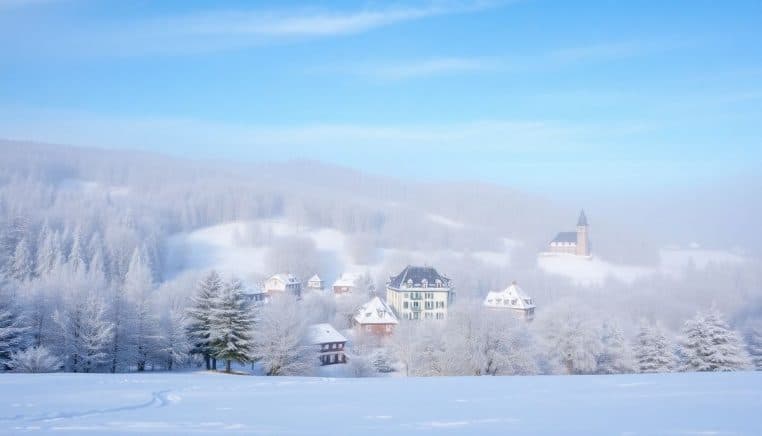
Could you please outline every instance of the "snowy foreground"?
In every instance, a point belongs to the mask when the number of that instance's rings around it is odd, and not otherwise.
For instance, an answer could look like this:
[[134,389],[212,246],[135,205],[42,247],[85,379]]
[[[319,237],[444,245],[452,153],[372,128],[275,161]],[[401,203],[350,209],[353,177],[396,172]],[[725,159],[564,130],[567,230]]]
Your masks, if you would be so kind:
[[448,378],[373,378],[369,379],[273,378],[223,375],[210,373],[93,375],[75,374],[26,375],[0,374],[0,434],[64,431],[73,434],[153,433],[158,434],[201,433],[226,434],[428,434],[433,432],[455,434],[703,434],[762,434],[762,372],[639,375]]

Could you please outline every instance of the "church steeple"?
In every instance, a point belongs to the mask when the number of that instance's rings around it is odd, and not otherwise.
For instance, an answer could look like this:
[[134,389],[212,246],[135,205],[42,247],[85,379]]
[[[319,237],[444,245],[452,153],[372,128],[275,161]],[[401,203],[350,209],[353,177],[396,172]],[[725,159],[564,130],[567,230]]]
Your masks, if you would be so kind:
[[588,223],[587,218],[585,214],[584,209],[582,209],[579,216],[577,226],[580,227],[587,227]]
[[582,256],[590,256],[589,226],[584,210],[581,210],[578,220],[577,225],[577,229],[576,254]]

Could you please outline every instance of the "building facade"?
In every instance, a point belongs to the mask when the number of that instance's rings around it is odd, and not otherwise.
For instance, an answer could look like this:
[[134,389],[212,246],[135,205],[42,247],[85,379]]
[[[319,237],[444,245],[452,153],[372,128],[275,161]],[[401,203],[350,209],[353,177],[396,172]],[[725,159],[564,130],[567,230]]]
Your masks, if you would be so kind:
[[450,279],[440,274],[433,267],[423,266],[408,266],[396,276],[391,277],[387,285],[387,302],[399,318],[411,320],[441,320],[446,318],[448,309],[454,300],[455,293]]
[[572,255],[590,257],[591,255],[591,245],[589,235],[589,223],[583,209],[580,213],[577,224],[576,231],[570,232],[560,232],[554,239],[550,241],[547,248],[547,252],[551,253],[572,254]]

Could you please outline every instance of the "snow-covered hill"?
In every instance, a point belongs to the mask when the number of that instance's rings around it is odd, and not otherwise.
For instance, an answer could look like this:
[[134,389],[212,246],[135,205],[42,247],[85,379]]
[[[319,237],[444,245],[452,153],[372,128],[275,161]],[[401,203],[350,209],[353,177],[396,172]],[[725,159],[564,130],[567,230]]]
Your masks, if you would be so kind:
[[[475,261],[498,267],[510,266],[510,251],[517,243],[506,238],[501,241],[504,249],[499,251],[486,250],[469,252],[450,250],[411,250],[380,248],[372,248],[371,262],[357,262],[352,254],[350,237],[338,230],[329,228],[311,228],[283,221],[261,220],[257,221],[238,221],[207,227],[188,233],[177,234],[169,238],[168,251],[168,266],[172,275],[188,270],[207,270],[213,268],[245,278],[255,279],[274,273],[267,268],[268,263],[266,258],[268,251],[279,238],[290,237],[300,237],[310,240],[323,261],[319,273],[327,279],[335,278],[342,272],[363,273],[367,271],[376,276],[389,267],[398,268],[400,263],[411,262],[432,264],[441,259],[462,259],[467,256]],[[450,226],[452,223],[436,223],[432,225]]]
[[762,402],[762,372],[742,373],[685,373],[644,375],[345,379],[321,378],[270,378],[201,373],[169,374],[88,374],[2,375],[0,381],[0,434],[50,433],[85,434],[267,434],[290,435],[426,434],[439,433],[453,434],[642,435],[762,435],[759,406]]

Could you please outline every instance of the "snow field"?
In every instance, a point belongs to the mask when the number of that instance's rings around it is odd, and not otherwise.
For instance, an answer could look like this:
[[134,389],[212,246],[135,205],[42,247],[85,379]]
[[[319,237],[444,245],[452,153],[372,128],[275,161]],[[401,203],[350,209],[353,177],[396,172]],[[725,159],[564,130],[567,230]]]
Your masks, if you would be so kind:
[[305,434],[432,434],[553,434],[608,435],[617,434],[652,435],[728,434],[751,435],[762,434],[759,406],[762,402],[762,372],[581,376],[394,378],[290,378],[241,376],[203,373],[63,374],[31,375],[3,374],[0,378],[0,434],[50,433],[89,434],[174,434],[183,433],[300,435]]

